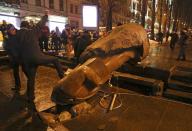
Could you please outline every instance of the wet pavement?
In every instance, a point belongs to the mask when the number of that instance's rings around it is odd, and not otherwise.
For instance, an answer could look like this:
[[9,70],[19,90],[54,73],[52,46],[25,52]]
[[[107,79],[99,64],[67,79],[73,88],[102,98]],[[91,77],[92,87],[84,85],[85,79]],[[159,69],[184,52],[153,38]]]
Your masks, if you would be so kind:
[[99,97],[92,105],[94,105],[94,113],[82,115],[70,121],[64,122],[65,127],[74,131],[96,131],[100,130],[109,131],[177,131],[190,131],[192,126],[191,120],[192,112],[192,106],[182,104],[171,101],[168,101],[164,99],[153,97],[148,97],[136,94],[125,93],[125,92],[117,97],[116,101],[121,101],[122,103],[121,107],[113,110],[109,112],[105,109],[101,107],[99,103],[100,99]]
[[186,52],[186,61],[178,61],[177,59],[179,52],[179,45],[176,44],[176,46],[174,50],[172,51],[170,48],[168,43],[164,42],[163,45],[159,45],[158,43],[154,41],[150,41],[150,54],[144,61],[145,65],[149,67],[153,67],[158,69],[169,70],[174,66],[183,66],[192,67],[192,42],[190,41],[189,40]]
[[[99,104],[100,96],[89,102],[95,106],[93,106],[95,111],[91,114],[83,115],[71,120],[64,123],[66,127],[73,131],[107,130],[114,131],[138,131],[136,130],[144,131],[179,130],[186,131],[190,131],[192,128],[192,106],[190,105],[175,102],[166,100],[167,99],[152,97],[148,97],[136,94],[129,93],[125,95],[121,95],[122,102],[123,104],[120,108],[107,113],[105,109],[101,108]],[[14,93],[10,90],[14,85],[14,81],[11,70],[6,66],[0,65],[0,130],[2,131],[6,130],[9,131],[16,130],[27,131],[32,130],[43,131],[47,129],[47,126],[37,117],[32,120],[25,107],[26,103],[25,98],[26,78],[21,71],[20,74],[22,81],[22,90],[21,92],[22,96],[14,97]],[[187,50],[187,61],[178,61],[176,60],[179,48],[180,47],[176,47],[174,51],[171,51],[169,47],[166,43],[160,46],[156,43],[152,42],[149,56],[142,64],[145,66],[168,71],[175,66],[179,66],[192,67],[192,43],[189,43]],[[55,70],[49,67],[42,67],[38,69],[36,81],[36,87],[40,88],[41,87],[52,88],[59,79],[58,78]]]

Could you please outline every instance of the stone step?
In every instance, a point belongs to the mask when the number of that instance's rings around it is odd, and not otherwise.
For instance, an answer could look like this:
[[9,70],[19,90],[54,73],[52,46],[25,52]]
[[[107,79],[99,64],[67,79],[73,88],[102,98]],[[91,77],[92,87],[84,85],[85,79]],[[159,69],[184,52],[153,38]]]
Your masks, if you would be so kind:
[[0,56],[6,56],[7,55],[6,51],[2,50],[0,50]]
[[192,104],[192,93],[184,92],[171,89],[167,89],[163,94],[163,96],[169,99],[170,99],[183,102],[187,103]]
[[122,83],[123,83],[127,86],[131,85],[130,84],[134,85],[133,88],[137,88],[141,90],[144,90],[149,95],[159,95],[161,96],[163,92],[164,83],[163,81],[150,78],[143,77],[127,73],[115,72],[112,73],[112,78],[113,84]]
[[134,66],[127,63],[126,63],[122,66],[120,66],[122,67],[117,70],[120,72],[128,73],[144,77],[146,77],[154,79],[162,80],[163,82],[167,82],[168,77],[169,79],[170,71],[165,69],[160,68],[152,67],[147,66],[145,67],[141,65],[138,65]]
[[175,70],[171,73],[170,79],[173,80],[175,80],[185,82],[190,84],[191,82],[192,84],[192,72],[185,71]]
[[176,66],[175,69],[176,70],[189,72],[192,72],[192,68],[181,66]]
[[168,88],[171,89],[178,90],[179,91],[188,92],[192,93],[192,83],[187,83],[179,81],[173,80],[169,80],[168,84]]

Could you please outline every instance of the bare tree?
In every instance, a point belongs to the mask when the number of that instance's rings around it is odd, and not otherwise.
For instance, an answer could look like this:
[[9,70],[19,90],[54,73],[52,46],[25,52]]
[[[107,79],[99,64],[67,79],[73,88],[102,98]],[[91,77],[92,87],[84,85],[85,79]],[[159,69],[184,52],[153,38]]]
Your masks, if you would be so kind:
[[160,6],[160,15],[159,24],[159,28],[158,32],[161,32],[162,26],[162,20],[163,6],[163,0],[159,0],[160,4],[159,2]]
[[144,28],[145,26],[145,18],[147,10],[147,4],[148,0],[142,0],[142,5],[141,18],[141,24]]
[[154,31],[155,19],[156,15],[155,10],[155,6],[156,0],[152,0],[152,17],[151,30],[151,39],[155,40],[154,39]]
[[[168,33],[170,33],[171,20],[172,16],[173,4],[173,2],[171,2],[171,4],[169,6],[169,11],[168,15],[169,13],[168,18],[168,23],[167,27],[168,29]],[[166,39],[166,43],[168,40],[168,36]]]
[[103,14],[107,13],[105,14],[107,15],[103,17],[106,17],[103,19],[107,20],[105,22],[106,30],[108,31],[112,30],[113,18],[112,20],[113,14],[113,12],[117,10],[117,8],[121,8],[124,4],[127,4],[127,0],[98,0],[100,4],[100,6],[102,10],[102,12],[106,12],[104,13]]

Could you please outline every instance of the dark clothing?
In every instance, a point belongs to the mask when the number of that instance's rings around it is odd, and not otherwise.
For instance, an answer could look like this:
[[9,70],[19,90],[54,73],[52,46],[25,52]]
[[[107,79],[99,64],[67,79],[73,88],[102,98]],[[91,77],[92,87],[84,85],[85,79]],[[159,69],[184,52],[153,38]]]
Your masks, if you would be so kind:
[[55,32],[52,36],[52,43],[54,46],[56,53],[59,49],[60,50],[61,45],[60,47],[61,44],[61,40],[60,37],[57,36]]
[[45,24],[47,20],[47,16],[44,16],[40,22],[33,28],[32,29],[22,28],[17,33],[17,41],[19,44],[19,50],[18,48],[19,53],[19,57],[21,60],[22,68],[24,72],[27,77],[27,95],[30,102],[33,102],[34,98],[34,93],[35,77],[38,65],[46,65],[51,63],[55,65],[57,71],[60,78],[64,77],[63,76],[63,72],[62,68],[57,59],[57,58],[49,56],[46,55],[41,52],[39,45],[39,39],[41,35],[41,29]]
[[97,40],[98,38],[99,40],[99,34],[96,32],[94,32],[93,35],[93,42]]
[[79,58],[81,54],[87,47],[87,45],[88,47],[91,42],[91,39],[88,33],[84,33],[81,37],[78,38],[76,45],[75,57]]
[[178,60],[181,60],[179,59],[184,60],[186,59],[186,54],[185,53],[187,45],[186,40],[187,42],[188,36],[183,32],[181,32],[181,35],[179,39],[178,43],[180,47],[179,55],[178,56]]
[[11,69],[12,68],[13,69],[13,73],[15,82],[15,86],[14,89],[16,90],[20,90],[21,86],[20,78],[19,73],[19,69],[20,63],[19,62],[15,60],[16,59],[10,56]]
[[39,40],[39,45],[42,52],[45,48],[45,51],[48,51],[48,44],[49,38],[45,36],[41,36]]
[[161,32],[158,33],[159,43],[162,44],[163,42],[163,33]]
[[44,48],[47,52],[48,50],[48,42],[50,33],[49,28],[48,26],[43,26],[43,28],[41,30],[41,36],[39,40],[39,44],[42,51],[43,51]]
[[21,84],[19,74],[19,59],[18,50],[19,46],[16,39],[16,35],[12,36],[14,35],[8,35],[8,39],[5,39],[5,47],[4,47],[9,57],[10,62],[11,66],[12,70],[13,68],[13,73],[15,81],[15,88],[13,89],[19,90],[21,86]]
[[[38,41],[41,35],[41,29],[44,24],[45,26],[45,24],[47,20],[47,16],[45,17],[43,17],[42,21],[39,22],[33,29],[21,28],[17,33],[17,40],[20,45],[20,50],[19,48],[20,54],[20,56],[24,64],[25,63],[35,63],[35,59],[36,60],[40,57],[38,56],[42,56],[44,55],[41,51],[39,45],[39,41]],[[29,55],[26,55],[27,54]]]
[[171,36],[170,44],[170,48],[173,50],[174,50],[176,42],[178,41],[178,37],[177,33],[173,33],[169,35]]
[[9,55],[13,57],[14,58],[18,59],[19,55],[18,57],[19,53],[18,55],[19,46],[17,42],[17,38],[16,35],[8,35],[8,37],[9,38],[5,39],[4,40],[6,44],[5,43],[4,48],[8,54]]
[[61,40],[64,45],[67,45],[68,41],[68,36],[67,31],[63,30],[61,34]]

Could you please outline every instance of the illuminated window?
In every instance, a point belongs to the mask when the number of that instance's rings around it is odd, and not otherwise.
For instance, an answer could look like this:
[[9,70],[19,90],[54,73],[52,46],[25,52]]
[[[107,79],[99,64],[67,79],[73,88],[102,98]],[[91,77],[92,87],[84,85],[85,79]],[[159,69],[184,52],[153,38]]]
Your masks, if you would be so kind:
[[78,6],[76,4],[75,9],[75,14],[78,14]]
[[83,15],[83,27],[89,28],[93,28],[96,29],[97,27],[98,17],[97,10],[98,12],[97,7],[98,6],[93,6],[83,5],[83,13],[82,11]]
[[73,13],[73,4],[70,4],[70,13]]
[[49,7],[50,9],[54,9],[54,0],[49,0]]
[[64,10],[63,5],[64,7],[64,3],[63,0],[60,0],[60,5],[59,3],[60,7],[60,11],[63,11]]
[[22,3],[28,3],[28,0],[21,0]]
[[35,3],[36,1],[36,6],[41,6],[41,0],[36,0]]

